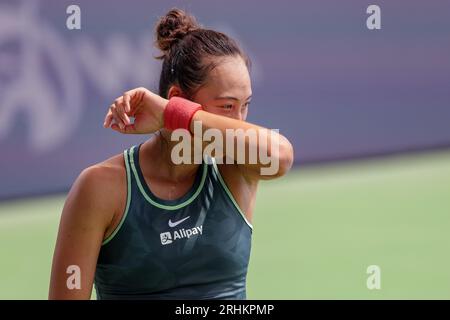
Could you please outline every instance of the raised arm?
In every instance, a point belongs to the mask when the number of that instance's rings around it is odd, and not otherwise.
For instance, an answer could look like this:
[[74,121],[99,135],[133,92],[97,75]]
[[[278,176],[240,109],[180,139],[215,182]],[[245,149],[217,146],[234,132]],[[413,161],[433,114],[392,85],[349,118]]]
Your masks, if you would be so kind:
[[[225,157],[231,157],[245,176],[250,179],[271,179],[282,176],[291,168],[293,160],[293,149],[289,141],[283,136],[277,132],[246,122],[200,110],[195,113],[191,122],[190,127],[191,132],[195,131],[196,123],[201,125],[203,131],[210,129],[215,129],[220,131],[221,135],[224,139],[223,145],[232,141],[233,150],[230,155],[224,147]],[[253,151],[254,160],[250,155]]]
[[[292,167],[293,157],[293,147],[286,138],[277,132],[246,122],[200,110],[195,113],[189,127],[191,133],[195,133],[195,123],[201,123],[202,130],[211,129],[219,130],[223,138],[222,145],[226,143],[227,132],[236,132],[240,129],[244,134],[244,150],[254,150],[258,156],[254,162],[249,161],[248,153],[245,151],[245,161],[239,161],[239,154],[236,150],[239,144],[239,137],[234,135],[234,152],[230,153],[224,148],[225,157],[231,157],[237,164],[244,176],[252,180],[276,178],[285,174]],[[134,134],[139,133],[152,133],[164,127],[164,113],[169,101],[144,88],[136,88],[125,93],[112,104],[105,118],[104,127],[110,127],[118,132]],[[262,169],[271,166],[258,155],[262,155],[277,163],[276,170],[272,172]],[[246,133],[252,131],[256,134],[257,139],[250,139]],[[135,117],[134,123],[130,122],[130,117]],[[204,149],[207,143],[203,145]]]

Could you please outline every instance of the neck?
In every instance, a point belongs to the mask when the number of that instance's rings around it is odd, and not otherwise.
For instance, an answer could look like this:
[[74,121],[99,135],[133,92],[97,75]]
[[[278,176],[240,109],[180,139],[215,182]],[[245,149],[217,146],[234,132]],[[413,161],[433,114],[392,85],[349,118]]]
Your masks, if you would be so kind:
[[174,164],[171,158],[172,149],[179,143],[176,141],[171,141],[170,136],[170,132],[164,129],[162,129],[156,133],[154,137],[145,142],[142,146],[143,161],[140,165],[145,165],[144,160],[151,158],[152,160],[152,164],[157,170],[157,175],[173,182],[179,182],[190,178],[196,174],[199,166],[198,164]]

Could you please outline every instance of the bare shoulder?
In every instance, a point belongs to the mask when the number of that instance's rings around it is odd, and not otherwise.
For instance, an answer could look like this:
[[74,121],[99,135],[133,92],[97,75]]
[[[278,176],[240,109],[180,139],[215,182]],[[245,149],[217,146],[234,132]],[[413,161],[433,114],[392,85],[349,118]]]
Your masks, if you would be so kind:
[[120,211],[126,195],[126,174],[123,156],[124,155],[120,154],[84,169],[80,174],[73,185],[68,197],[67,203],[80,209],[76,211],[92,212],[95,213],[104,212],[107,220],[111,221],[115,214]]
[[93,165],[84,169],[81,173],[79,177],[83,182],[94,187],[99,187],[101,186],[108,189],[110,188],[114,189],[115,186],[126,180],[124,159],[122,154],[118,154],[106,160]]
[[116,189],[126,181],[126,177],[124,160],[122,154],[118,154],[106,160],[88,167],[82,171],[77,180],[78,180],[88,189],[95,192],[95,194],[107,193]]
[[[49,297],[53,299],[89,299],[95,272],[96,263],[101,245],[104,238],[126,193],[125,186],[126,177],[125,166],[122,155],[117,155],[107,160],[84,169],[78,177],[72,187],[66,200],[61,217],[53,261],[50,290]],[[81,277],[81,290],[68,290],[66,285],[67,275],[67,265],[78,265],[85,275]]]

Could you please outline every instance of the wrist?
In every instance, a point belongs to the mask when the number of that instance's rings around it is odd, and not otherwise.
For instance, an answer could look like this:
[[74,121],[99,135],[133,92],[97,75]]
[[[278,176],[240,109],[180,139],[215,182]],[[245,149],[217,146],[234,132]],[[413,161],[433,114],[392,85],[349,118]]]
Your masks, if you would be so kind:
[[202,106],[199,104],[183,98],[177,97],[172,97],[166,105],[163,116],[164,120],[164,128],[172,131],[178,129],[184,129],[190,131],[190,125],[194,115],[196,112],[202,109]]
[[158,120],[159,126],[160,128],[164,128],[164,113],[169,101],[169,100],[166,99],[156,94],[154,94],[155,101],[154,106],[155,104],[156,117]]

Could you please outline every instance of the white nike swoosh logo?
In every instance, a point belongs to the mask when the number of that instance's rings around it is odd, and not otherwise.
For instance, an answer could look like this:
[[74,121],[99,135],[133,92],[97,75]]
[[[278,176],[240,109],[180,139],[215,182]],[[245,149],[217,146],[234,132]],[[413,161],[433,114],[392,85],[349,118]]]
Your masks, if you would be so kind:
[[169,223],[168,221],[169,227],[174,227],[181,223],[190,218],[190,216],[188,216],[178,221],[174,222],[172,222],[169,218]]

